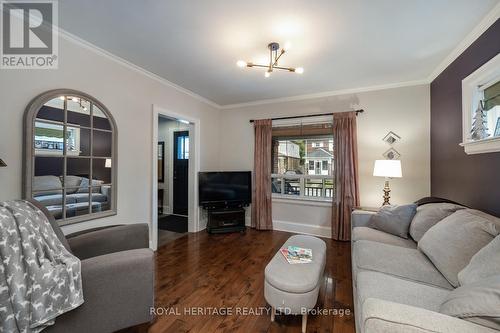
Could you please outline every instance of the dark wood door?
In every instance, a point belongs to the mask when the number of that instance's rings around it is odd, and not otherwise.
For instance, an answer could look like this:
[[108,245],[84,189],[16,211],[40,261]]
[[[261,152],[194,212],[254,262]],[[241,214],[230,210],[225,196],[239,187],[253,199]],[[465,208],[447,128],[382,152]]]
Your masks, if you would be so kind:
[[173,214],[188,215],[188,187],[189,153],[189,131],[183,131],[181,132],[174,132],[174,148],[173,152],[174,156],[173,161]]

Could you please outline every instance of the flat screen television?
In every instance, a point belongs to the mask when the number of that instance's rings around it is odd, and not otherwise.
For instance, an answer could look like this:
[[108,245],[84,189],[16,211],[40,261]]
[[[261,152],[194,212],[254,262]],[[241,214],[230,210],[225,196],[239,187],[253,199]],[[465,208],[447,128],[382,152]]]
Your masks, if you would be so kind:
[[245,171],[241,172],[199,172],[199,203],[201,206],[212,205],[219,205],[223,204],[228,205],[247,205],[251,203],[251,171]]

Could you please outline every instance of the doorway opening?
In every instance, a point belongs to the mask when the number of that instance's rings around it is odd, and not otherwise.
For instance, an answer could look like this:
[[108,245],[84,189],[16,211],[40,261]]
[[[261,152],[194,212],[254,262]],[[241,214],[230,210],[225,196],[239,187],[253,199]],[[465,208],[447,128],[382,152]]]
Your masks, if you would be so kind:
[[153,151],[153,173],[152,236],[152,248],[155,249],[183,236],[188,232],[194,232],[198,230],[198,214],[197,205],[192,204],[197,201],[195,189],[197,185],[197,180],[195,176],[199,170],[198,153],[196,130],[200,123],[195,119],[186,120],[183,116],[153,106],[153,142],[155,147]]

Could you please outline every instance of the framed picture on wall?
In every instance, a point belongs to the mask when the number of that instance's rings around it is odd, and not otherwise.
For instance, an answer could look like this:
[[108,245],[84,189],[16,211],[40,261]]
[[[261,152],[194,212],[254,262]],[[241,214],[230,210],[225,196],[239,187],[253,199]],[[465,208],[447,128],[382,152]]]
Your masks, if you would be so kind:
[[158,142],[158,182],[163,183],[164,183],[164,165],[165,167],[164,158],[165,148],[165,144],[162,140],[162,142]]

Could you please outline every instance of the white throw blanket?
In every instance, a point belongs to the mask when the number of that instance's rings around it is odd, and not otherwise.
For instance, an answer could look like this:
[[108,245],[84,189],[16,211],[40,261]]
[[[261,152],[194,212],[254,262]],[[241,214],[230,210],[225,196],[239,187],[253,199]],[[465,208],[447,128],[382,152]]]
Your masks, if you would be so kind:
[[77,307],[83,303],[83,298],[80,261],[67,250],[57,237],[48,220],[42,212],[29,202],[20,200],[14,201],[0,202],[0,317],[1,323],[0,332],[39,332],[48,326],[53,325],[56,317]]

